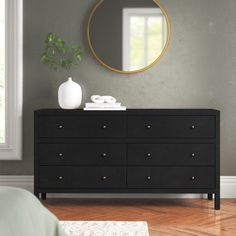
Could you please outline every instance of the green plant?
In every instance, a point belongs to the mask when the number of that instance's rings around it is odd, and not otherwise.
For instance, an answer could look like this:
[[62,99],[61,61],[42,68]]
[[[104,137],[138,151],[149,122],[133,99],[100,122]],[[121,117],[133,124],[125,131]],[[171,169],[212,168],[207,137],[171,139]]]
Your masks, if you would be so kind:
[[71,67],[74,66],[78,65],[78,64],[82,59],[82,51],[79,45],[71,46],[67,46],[64,40],[52,33],[48,33],[45,40],[44,47],[43,51],[41,55],[41,62],[46,65],[48,65],[50,69],[56,71],[60,68],[66,69],[67,72],[69,77],[71,76]]

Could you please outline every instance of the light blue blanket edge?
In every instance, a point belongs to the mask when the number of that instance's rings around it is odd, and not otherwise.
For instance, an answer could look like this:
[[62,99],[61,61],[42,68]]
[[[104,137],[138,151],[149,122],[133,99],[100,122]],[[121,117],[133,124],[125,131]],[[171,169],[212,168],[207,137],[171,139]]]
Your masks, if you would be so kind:
[[52,213],[48,211],[34,195],[27,191],[19,188],[7,187],[0,186],[0,236],[66,236],[58,220]]

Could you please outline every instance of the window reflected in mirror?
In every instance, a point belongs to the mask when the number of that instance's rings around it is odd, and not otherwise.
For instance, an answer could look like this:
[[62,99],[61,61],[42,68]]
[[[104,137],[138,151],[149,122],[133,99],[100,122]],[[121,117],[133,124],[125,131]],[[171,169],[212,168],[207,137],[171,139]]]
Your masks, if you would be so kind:
[[167,34],[165,17],[160,9],[148,8],[124,8],[123,11],[123,71],[132,71],[139,70],[153,63],[160,55],[165,45]]
[[166,13],[164,12],[162,8],[156,0],[100,0],[94,7],[90,16],[87,30],[88,42],[91,50],[96,59],[104,66],[114,71],[122,73],[134,73],[145,70],[154,64],[161,57],[168,45],[170,29]]

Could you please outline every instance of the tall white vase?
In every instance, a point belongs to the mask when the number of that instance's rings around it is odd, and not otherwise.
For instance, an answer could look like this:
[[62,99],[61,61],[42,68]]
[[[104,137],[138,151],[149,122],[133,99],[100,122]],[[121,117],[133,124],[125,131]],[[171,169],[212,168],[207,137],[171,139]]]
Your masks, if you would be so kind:
[[76,109],[80,107],[82,99],[82,91],[81,86],[77,83],[73,81],[71,77],[69,77],[67,81],[61,84],[58,91],[58,100],[59,104],[62,109]]

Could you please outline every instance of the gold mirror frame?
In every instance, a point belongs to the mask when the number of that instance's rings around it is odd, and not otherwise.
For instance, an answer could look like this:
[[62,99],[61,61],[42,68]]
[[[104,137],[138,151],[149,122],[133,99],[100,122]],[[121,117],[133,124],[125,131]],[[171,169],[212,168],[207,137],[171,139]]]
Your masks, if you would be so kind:
[[132,71],[124,71],[116,69],[104,63],[99,57],[96,53],[92,45],[90,37],[90,24],[93,17],[95,13],[98,8],[105,0],[98,0],[97,2],[92,9],[91,13],[90,13],[87,25],[87,39],[89,47],[92,52],[92,53],[95,58],[101,65],[110,70],[121,74],[134,74],[145,71],[154,66],[163,56],[166,52],[169,45],[171,30],[171,28],[168,16],[166,12],[166,11],[162,5],[159,0],[153,0],[159,7],[163,13],[165,17],[167,26],[167,32],[168,30],[167,37],[167,38],[165,46],[162,51],[162,52],[157,58],[154,62],[147,66],[141,69]]

